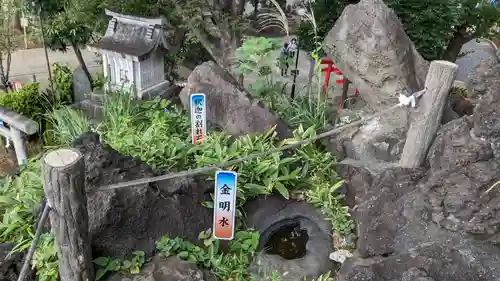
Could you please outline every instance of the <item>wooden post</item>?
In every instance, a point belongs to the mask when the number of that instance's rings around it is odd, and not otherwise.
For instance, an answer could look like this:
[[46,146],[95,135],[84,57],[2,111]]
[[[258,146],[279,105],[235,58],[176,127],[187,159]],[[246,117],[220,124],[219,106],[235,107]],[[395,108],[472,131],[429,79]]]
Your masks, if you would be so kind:
[[454,63],[446,61],[432,61],[429,68],[425,83],[426,90],[418,103],[418,108],[408,132],[406,142],[399,163],[400,167],[411,168],[415,168],[420,166],[424,161],[428,150],[434,138],[441,121],[443,111],[447,97],[455,79],[459,67]]
[[55,234],[58,250],[60,281],[94,281],[94,274],[88,227],[88,218],[86,198],[84,187],[84,182],[85,178],[84,173],[84,159],[79,150],[63,148],[45,154],[43,159],[44,189],[48,204],[51,208],[50,220],[53,233]]
[[10,131],[10,136],[11,136],[15,151],[18,165],[21,166],[27,164],[27,150],[24,139],[23,134],[20,130],[13,126],[11,126]]

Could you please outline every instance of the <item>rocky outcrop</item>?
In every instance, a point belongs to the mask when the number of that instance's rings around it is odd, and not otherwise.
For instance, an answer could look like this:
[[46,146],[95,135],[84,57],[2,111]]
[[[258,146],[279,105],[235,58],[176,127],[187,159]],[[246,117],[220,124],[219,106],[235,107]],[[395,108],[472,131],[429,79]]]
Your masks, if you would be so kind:
[[186,108],[189,108],[189,98],[192,93],[205,93],[207,101],[207,121],[215,125],[231,135],[238,136],[248,134],[266,133],[271,127],[276,126],[276,131],[278,138],[285,138],[292,137],[290,128],[273,112],[265,107],[257,101],[252,99],[246,90],[240,86],[236,80],[225,70],[213,62],[205,62],[194,69],[188,78],[187,84],[181,92],[180,97],[183,104]]
[[[397,104],[399,94],[408,95],[423,89],[428,69],[428,64],[416,50],[413,44],[405,33],[402,25],[394,12],[386,6],[382,0],[362,0],[356,4],[348,5],[333,27],[325,38],[323,46],[329,56],[359,91],[360,97],[368,104],[356,113],[361,117],[366,116]],[[372,119],[362,126],[344,131],[330,141],[338,147],[332,149],[342,156],[363,161],[380,161],[397,162],[405,144],[406,136],[412,117],[408,109],[402,108]]]
[[328,55],[342,71],[343,75],[348,78],[359,91],[362,98],[367,102],[370,107],[376,111],[395,104],[399,93],[410,94],[423,89],[428,68],[428,64],[419,54],[406,34],[402,25],[395,13],[384,4],[383,0],[361,0],[358,4],[348,5],[325,38],[323,46]]
[[467,82],[468,77],[477,65],[486,60],[487,61],[495,58],[496,56],[497,49],[493,42],[486,39],[474,38],[462,46],[460,53],[464,54],[463,56],[458,58],[455,62],[459,67],[456,79],[460,81]]
[[[0,281],[6,281],[17,280],[21,271],[23,265],[25,253],[23,252],[19,253],[13,253],[11,252],[15,245],[14,243],[8,243],[4,244],[0,244]],[[33,270],[29,269],[26,275],[24,281],[30,281],[35,280]]]
[[216,281],[217,279],[210,272],[199,270],[196,264],[180,260],[176,256],[167,258],[165,258],[158,256],[154,256],[153,259],[142,267],[140,273],[133,275],[123,275],[118,273],[111,276],[105,280],[110,281],[184,281]]
[[200,232],[211,227],[212,221],[211,210],[201,206],[209,187],[203,182],[192,178],[183,178],[104,191],[94,191],[95,188],[157,175],[150,166],[131,157],[122,155],[106,145],[99,142],[99,135],[89,133],[83,135],[74,142],[73,146],[81,151],[85,159],[85,179],[86,183],[90,233],[92,241],[93,256],[115,256],[122,257],[134,251],[141,250],[150,256],[155,248],[155,242],[162,236],[167,234],[171,237],[181,236],[195,243]]
[[467,85],[469,95],[478,99],[478,103],[474,111],[473,118],[474,125],[473,134],[478,137],[483,139],[490,143],[494,150],[495,156],[500,157],[500,114],[498,109],[500,108],[500,58],[484,61],[478,66],[474,70],[469,77]]
[[486,94],[488,88],[497,80],[500,75],[500,59],[492,59],[483,61],[477,65],[468,77],[467,83],[466,84],[468,97],[475,98]]
[[[495,138],[500,132],[499,128],[477,120],[492,120],[496,115],[493,108],[499,108],[495,98],[500,92],[500,87],[494,88],[495,83],[486,86],[486,95],[480,98],[488,102],[477,106],[472,117],[466,116],[443,125],[429,151],[424,169],[389,168],[375,175],[363,169],[350,169],[350,190],[355,205],[353,215],[358,223],[358,233],[357,256],[343,264],[337,280],[355,281],[359,280],[382,281],[405,280],[447,281],[468,280],[485,281],[500,280],[500,190],[496,188],[491,189],[492,185],[499,181],[500,157],[496,154],[494,142]],[[480,138],[476,132],[481,132]]]

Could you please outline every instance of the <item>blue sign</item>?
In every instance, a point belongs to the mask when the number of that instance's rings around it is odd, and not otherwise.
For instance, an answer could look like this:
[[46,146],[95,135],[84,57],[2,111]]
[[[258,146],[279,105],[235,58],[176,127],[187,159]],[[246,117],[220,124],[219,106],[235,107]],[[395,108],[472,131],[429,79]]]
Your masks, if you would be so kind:
[[191,94],[191,103],[190,101],[191,111],[192,143],[197,144],[201,142],[206,138],[207,134],[206,107],[206,99],[205,94],[201,93]]
[[234,238],[234,234],[236,221],[236,204],[237,182],[237,173],[233,171],[217,171],[215,177],[215,198],[214,202],[213,235],[214,239],[231,240]]

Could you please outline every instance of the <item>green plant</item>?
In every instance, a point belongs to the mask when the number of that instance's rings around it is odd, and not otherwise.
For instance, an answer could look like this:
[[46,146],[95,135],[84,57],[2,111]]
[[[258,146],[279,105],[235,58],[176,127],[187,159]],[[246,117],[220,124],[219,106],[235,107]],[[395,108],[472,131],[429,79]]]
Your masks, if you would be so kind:
[[197,246],[180,238],[171,239],[167,236],[162,237],[157,243],[157,250],[165,257],[176,255],[181,259],[197,263],[199,265],[210,269],[222,280],[232,281],[241,280],[247,280],[248,276],[248,267],[255,253],[259,243],[259,233],[249,230],[236,232],[234,240],[229,241],[229,251],[222,252],[219,240],[214,240],[212,236],[211,229],[203,232],[199,234],[199,239],[203,241],[204,247]]
[[139,274],[140,270],[145,262],[145,253],[142,251],[134,251],[132,260],[124,260],[107,257],[99,257],[93,260],[94,264],[98,265],[95,280],[101,280],[108,272],[118,272],[122,274]]
[[[297,186],[300,176],[300,168],[294,168],[292,164],[297,162],[297,158],[289,157],[284,158],[282,152],[276,152],[264,157],[250,160],[234,165],[238,170],[238,204],[241,206],[248,198],[252,198],[261,195],[268,195],[276,191],[286,198],[289,198],[289,190]],[[216,164],[246,156],[250,154],[269,151],[275,149],[283,144],[274,144],[273,140],[276,135],[273,128],[265,134],[253,136],[248,135],[239,137],[233,140],[230,136],[224,133],[211,133],[204,142],[190,150],[196,155],[194,156],[197,166],[203,166]]]
[[82,134],[88,132],[92,131],[92,125],[89,119],[79,111],[74,109],[69,106],[65,106],[55,110],[51,113],[47,115],[47,119],[51,125],[52,128],[44,133],[51,135],[55,143],[59,145],[70,145],[72,141]]
[[173,167],[185,167],[189,165],[188,153],[189,149],[192,145],[188,142],[189,137],[190,127],[188,120],[184,111],[180,110],[173,106],[168,101],[158,99],[151,101],[140,103],[131,100],[127,94],[123,93],[116,93],[109,96],[105,101],[104,106],[103,139],[115,149],[124,154],[136,157],[159,169],[167,170]]
[[103,90],[106,82],[106,78],[105,78],[103,73],[97,73],[92,82],[93,83],[93,87],[91,87],[95,90]]
[[310,190],[306,191],[306,195],[307,201],[320,210],[327,220],[331,222],[334,232],[344,236],[351,234],[355,229],[355,225],[348,211],[348,207],[342,204],[343,195],[335,193],[336,191],[344,182],[343,180],[333,185],[324,179],[318,176],[313,176],[311,179],[312,184]]
[[267,76],[271,73],[276,64],[276,51],[281,49],[281,42],[276,39],[261,37],[248,37],[245,38],[241,47],[237,49],[235,53],[236,65],[238,71],[245,75],[254,74],[261,76]]
[[[35,158],[30,160],[28,164],[20,172],[19,176],[12,176],[4,179],[0,187],[0,212],[2,219],[0,223],[0,243],[16,243],[13,252],[19,252],[27,250],[33,241],[34,235],[31,229],[44,194],[41,178],[41,172],[39,159]],[[56,251],[53,234],[46,233],[41,235],[31,264],[36,268],[36,273],[37,281],[58,281],[58,267]]]
[[41,172],[39,160],[31,160],[21,171],[18,177],[10,176],[5,178],[0,186],[0,212],[2,220],[0,224],[0,243],[12,242],[22,244],[31,239],[30,230],[29,226],[33,223],[35,216],[44,193],[40,178]]
[[37,281],[59,281],[59,272],[57,252],[54,236],[50,233],[43,233],[40,237],[35,253],[33,257],[32,264],[36,270]]
[[42,108],[43,108],[39,93],[39,83],[26,84],[19,92],[11,92],[0,95],[0,106],[7,108],[24,116],[36,121],[40,121],[43,113]]
[[53,81],[54,87],[53,100],[52,104],[66,104],[72,102],[73,90],[72,84],[73,78],[73,73],[71,69],[67,66],[56,63],[52,63],[52,69]]
[[460,97],[467,98],[467,90],[466,88],[458,87],[452,87],[450,91],[450,95],[455,95]]

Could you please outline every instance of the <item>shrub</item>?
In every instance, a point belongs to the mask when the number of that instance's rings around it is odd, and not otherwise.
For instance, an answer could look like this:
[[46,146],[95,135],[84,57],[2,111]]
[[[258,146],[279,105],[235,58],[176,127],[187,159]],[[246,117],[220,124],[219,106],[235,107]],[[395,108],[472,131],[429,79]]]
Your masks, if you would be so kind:
[[62,65],[55,62],[52,66],[52,72],[54,85],[54,89],[55,93],[53,93],[55,100],[59,103],[67,103],[73,100],[72,74],[72,70],[67,66]]
[[59,109],[54,110],[51,114],[48,114],[47,118],[52,128],[45,133],[49,133],[51,138],[54,142],[59,145],[70,145],[72,141],[82,134],[88,132],[92,131],[92,126],[89,119],[82,113],[68,106],[66,106]]
[[1,95],[0,96],[0,106],[7,108],[20,114],[36,121],[40,121],[42,117],[43,109],[42,100],[39,93],[39,83],[26,84],[19,92],[11,92]]

